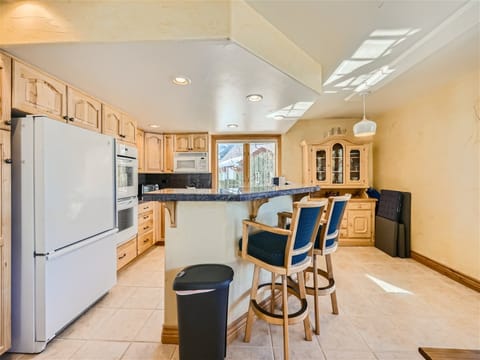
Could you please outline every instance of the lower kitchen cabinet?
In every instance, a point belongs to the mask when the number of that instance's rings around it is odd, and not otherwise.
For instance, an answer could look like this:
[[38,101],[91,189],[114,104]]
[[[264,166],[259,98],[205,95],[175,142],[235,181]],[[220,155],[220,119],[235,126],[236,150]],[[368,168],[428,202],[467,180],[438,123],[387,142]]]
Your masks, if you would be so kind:
[[139,204],[138,210],[138,225],[137,246],[138,254],[142,253],[152,246],[155,242],[155,217],[156,209],[155,202],[146,202]]
[[340,235],[340,245],[374,245],[374,227],[375,205],[376,204],[375,199],[361,198],[358,199],[354,198],[349,201],[341,224]]
[[121,269],[123,267],[131,261],[137,256],[137,238],[135,235],[135,237],[123,244],[117,247],[117,270]]

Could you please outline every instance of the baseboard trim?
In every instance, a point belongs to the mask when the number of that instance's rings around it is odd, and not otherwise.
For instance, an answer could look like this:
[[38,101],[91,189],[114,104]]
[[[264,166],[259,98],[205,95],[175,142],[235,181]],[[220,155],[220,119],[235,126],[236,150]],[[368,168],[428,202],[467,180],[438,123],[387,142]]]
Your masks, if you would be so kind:
[[[246,325],[247,313],[246,312],[227,326],[227,344],[231,343],[238,337],[243,334]],[[163,325],[162,331],[161,342],[164,344],[179,344],[179,337],[178,326],[173,326]],[[265,307],[269,306],[270,302],[270,298],[267,298],[259,304]],[[281,297],[278,291],[276,297],[277,300],[281,298]]]
[[178,345],[179,343],[179,339],[178,326],[175,326],[163,325],[162,330],[161,342],[164,344],[174,344]]
[[411,250],[411,258],[436,271],[448,277],[453,280],[458,282],[480,293],[480,281],[476,279],[464,274],[457,271],[425,256]]

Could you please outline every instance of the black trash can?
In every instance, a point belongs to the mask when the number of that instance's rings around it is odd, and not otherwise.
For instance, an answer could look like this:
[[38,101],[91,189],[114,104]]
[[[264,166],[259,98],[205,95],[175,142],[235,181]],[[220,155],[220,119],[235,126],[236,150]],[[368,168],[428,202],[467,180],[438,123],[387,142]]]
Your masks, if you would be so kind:
[[187,267],[177,274],[172,287],[176,292],[179,335],[179,350],[180,360],[191,360],[195,359],[222,360],[226,355],[226,339],[228,304],[229,285],[233,279],[233,270],[228,266],[220,264],[200,264]]

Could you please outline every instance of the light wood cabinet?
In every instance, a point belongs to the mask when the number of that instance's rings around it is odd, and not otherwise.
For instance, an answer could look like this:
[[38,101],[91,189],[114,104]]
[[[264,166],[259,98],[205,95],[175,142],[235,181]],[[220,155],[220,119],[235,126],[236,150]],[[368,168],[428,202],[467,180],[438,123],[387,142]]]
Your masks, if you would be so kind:
[[14,59],[13,63],[12,108],[24,113],[33,114],[43,114],[58,120],[64,121],[67,114],[67,105],[66,100],[67,88],[66,84],[55,79]]
[[340,244],[345,245],[374,245],[374,231],[375,201],[374,199],[351,199],[348,204],[341,224],[340,237]]
[[155,242],[155,202],[147,202],[139,205],[138,214],[138,221],[137,250],[139,255],[145,251],[152,246]]
[[101,102],[74,88],[68,86],[67,91],[67,120],[72,124],[93,131],[100,132],[102,124],[102,113]]
[[145,134],[143,130],[137,128],[136,133],[136,138],[137,154],[138,168],[138,172],[140,173],[144,172],[145,157],[144,142]]
[[124,142],[130,143],[136,146],[136,122],[132,118],[108,105],[103,104],[102,109],[102,133],[115,137]]
[[164,144],[163,134],[149,133],[145,133],[145,142],[144,140],[145,148],[145,156],[144,173],[158,173],[163,172],[164,168],[163,158]]
[[0,129],[10,130],[11,126],[10,124],[11,114],[11,65],[12,59],[4,54],[0,53]]
[[164,172],[166,172],[170,173],[174,171],[174,148],[175,136],[172,134],[165,134],[164,137],[164,164],[163,168]]
[[308,184],[319,185],[330,188],[368,188],[369,184],[369,144],[355,144],[345,139],[336,138],[317,144],[302,144],[304,157],[303,162],[303,181]]
[[137,238],[135,235],[135,237],[123,244],[117,247],[117,270],[121,269],[123,267],[134,259],[137,255]]
[[10,150],[10,131],[0,130],[0,150],[1,154],[0,177],[1,184],[0,189],[0,280],[0,354],[6,352],[11,346],[11,251],[11,168],[10,161],[11,157]]
[[208,134],[202,133],[196,133],[192,134],[175,134],[175,152],[187,152],[191,151],[196,152],[208,152]]
[[303,162],[303,180],[305,184],[320,185],[321,189],[314,197],[325,197],[349,193],[353,196],[349,201],[341,224],[339,241],[341,245],[350,245],[354,246],[374,244],[375,199],[369,199],[365,192],[369,185],[370,161],[370,144],[360,144],[351,139],[341,136],[333,136],[322,141],[310,143],[302,142]]
[[110,105],[103,104],[102,109],[102,120],[103,118],[102,127],[102,133],[108,135],[115,137],[118,137],[120,127],[121,119],[121,112],[109,106]]
[[128,115],[126,114],[122,114],[121,121],[121,125],[120,129],[119,136],[124,142],[127,142],[135,145],[136,143],[136,131],[137,125],[135,120]]

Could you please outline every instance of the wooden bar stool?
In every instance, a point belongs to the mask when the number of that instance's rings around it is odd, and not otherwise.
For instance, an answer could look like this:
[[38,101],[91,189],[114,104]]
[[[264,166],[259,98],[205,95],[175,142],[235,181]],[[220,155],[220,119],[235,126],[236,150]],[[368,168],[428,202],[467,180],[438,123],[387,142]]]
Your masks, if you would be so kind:
[[[320,201],[298,202],[294,203],[290,229],[283,229],[248,220],[243,220],[243,236],[239,244],[242,258],[254,264],[254,271],[244,341],[249,343],[254,315],[270,323],[283,326],[284,354],[285,359],[289,359],[289,348],[288,325],[303,321],[306,340],[311,341],[312,337],[308,313],[308,309],[303,271],[310,266],[313,246],[319,229],[322,213],[328,201]],[[257,301],[258,293],[261,288],[271,289],[272,293],[271,301],[272,307],[268,310],[261,307]],[[274,313],[273,309],[274,297],[274,291],[277,287],[281,289],[282,299],[282,314]],[[293,313],[288,313],[288,293],[292,294],[300,300],[301,308]],[[260,268],[272,273],[272,283],[259,284]],[[297,273],[298,286],[293,287],[287,285],[288,277]],[[261,231],[249,234],[250,227]],[[275,283],[277,276],[281,276],[281,283]]]
[[[312,262],[313,266],[309,267],[305,270],[305,274],[313,273],[313,287],[306,287],[307,294],[314,296],[315,330],[316,335],[320,333],[320,323],[319,296],[330,295],[331,299],[332,311],[334,314],[338,314],[338,307],[331,255],[337,250],[341,223],[346,207],[351,195],[347,195],[328,198],[328,204],[324,219],[323,219],[319,233],[314,245]],[[326,263],[326,271],[319,268],[318,259],[319,256],[324,256]],[[320,286],[319,281],[320,276],[328,280],[328,285],[324,286]]]

